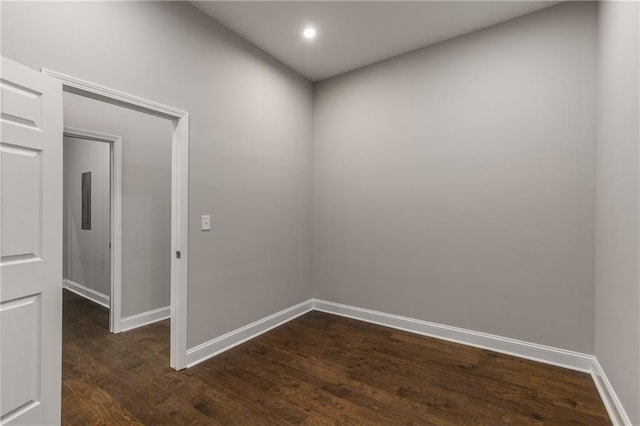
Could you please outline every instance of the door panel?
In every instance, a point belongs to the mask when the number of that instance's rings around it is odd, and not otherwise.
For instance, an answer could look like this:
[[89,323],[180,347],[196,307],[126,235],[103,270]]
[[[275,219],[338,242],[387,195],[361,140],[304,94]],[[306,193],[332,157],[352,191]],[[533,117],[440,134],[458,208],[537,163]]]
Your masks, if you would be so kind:
[[0,143],[0,154],[2,158],[2,168],[0,177],[2,181],[2,197],[7,202],[3,205],[1,230],[2,234],[1,260],[3,266],[16,261],[23,261],[28,260],[35,261],[40,259],[42,240],[42,235],[40,227],[42,211],[41,204],[42,180],[41,151]]
[[40,295],[0,303],[0,315],[2,338],[2,346],[0,353],[2,360],[2,382],[12,383],[10,390],[1,392],[1,413],[3,417],[10,413],[29,408],[40,401],[39,390],[41,386],[38,370],[38,360],[40,356],[40,344],[39,340],[40,328]]
[[32,90],[14,83],[8,80],[2,79],[0,86],[3,100],[2,119],[11,122],[11,121],[38,129],[40,128],[42,109],[41,98],[42,100],[42,93]]
[[1,270],[0,307],[0,419],[3,424],[60,424],[61,353],[62,239],[62,87],[60,82],[2,57],[0,87],[1,102],[0,175],[1,202],[0,207],[0,266]]

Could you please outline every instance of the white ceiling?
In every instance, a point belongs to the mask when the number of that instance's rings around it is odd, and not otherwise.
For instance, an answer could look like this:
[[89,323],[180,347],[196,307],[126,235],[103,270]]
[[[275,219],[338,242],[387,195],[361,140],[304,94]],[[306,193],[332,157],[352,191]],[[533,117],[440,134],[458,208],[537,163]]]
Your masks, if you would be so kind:
[[[320,80],[498,23],[556,4],[561,1],[192,1],[195,6],[231,30],[312,81]],[[312,41],[305,40],[301,34],[307,24],[317,28],[318,36]]]

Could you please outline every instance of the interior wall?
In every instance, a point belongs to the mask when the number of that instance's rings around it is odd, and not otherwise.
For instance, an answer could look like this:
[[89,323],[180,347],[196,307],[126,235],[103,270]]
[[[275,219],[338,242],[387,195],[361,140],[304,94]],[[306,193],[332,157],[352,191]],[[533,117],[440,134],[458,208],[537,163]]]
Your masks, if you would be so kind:
[[639,128],[640,114],[640,47],[639,38],[640,14],[638,2],[622,2],[606,1],[599,3],[599,70],[596,240],[596,292],[595,353],[634,425],[640,424],[640,200]]
[[[624,104],[637,114],[637,96],[633,95],[634,55],[622,50],[634,47],[628,32],[638,31],[632,14],[607,1],[600,15],[600,103],[599,121],[597,255],[595,244],[595,135],[596,4],[570,2],[319,83],[314,103],[311,84],[183,2],[53,3],[3,2],[2,54],[34,68],[47,67],[191,112],[189,348],[308,298],[310,291],[316,297],[589,353],[595,351],[636,423],[639,375],[627,367],[638,364],[637,305],[638,156],[632,128],[625,126]],[[213,231],[200,232],[200,214],[212,214]],[[313,287],[309,287],[311,256],[310,214],[313,213]],[[314,159],[311,164],[312,107],[316,109]],[[312,213],[310,171],[315,169]]]
[[122,140],[122,271],[121,279],[122,293],[121,316],[125,317],[170,306],[171,254],[171,155],[172,125],[169,120],[160,118],[73,94],[65,93],[63,98],[65,126],[120,136]]
[[[63,176],[63,278],[84,286],[106,296],[110,296],[110,235],[110,147],[107,143],[93,142],[64,136],[63,153],[64,162]],[[82,176],[83,172],[91,172],[91,230],[82,229]]]
[[[192,347],[307,299],[310,293],[310,243],[312,84],[201,13],[186,2],[2,2],[2,55],[36,69],[45,67],[190,112],[190,144],[188,347]],[[204,214],[212,214],[212,231],[200,232],[200,216]]]
[[315,93],[314,173],[313,294],[317,298],[587,353],[594,351],[594,223],[597,3],[569,2],[318,83]]

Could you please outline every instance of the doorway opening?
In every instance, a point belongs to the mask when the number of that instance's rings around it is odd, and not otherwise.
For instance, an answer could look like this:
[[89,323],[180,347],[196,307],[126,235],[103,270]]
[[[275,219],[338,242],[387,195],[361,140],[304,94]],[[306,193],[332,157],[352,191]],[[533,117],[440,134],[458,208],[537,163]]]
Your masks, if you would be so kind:
[[[172,127],[171,160],[171,248],[169,261],[171,273],[170,286],[170,366],[177,370],[186,368],[187,322],[188,248],[188,178],[189,156],[189,116],[187,112],[170,107],[129,94],[46,69],[42,69],[42,73],[62,81],[63,91],[154,116],[170,120]],[[116,311],[109,316],[116,322],[109,325],[113,332],[119,332]],[[118,255],[112,252],[112,283],[119,274],[113,271]],[[123,295],[117,293],[117,280],[112,291],[111,303]],[[85,137],[112,140],[99,134],[85,132]],[[112,235],[112,249],[119,236]],[[112,221],[119,214],[115,210],[112,215]],[[111,141],[112,145],[115,150],[115,141]],[[113,199],[112,208],[117,204]],[[117,229],[114,223],[112,232]],[[71,132],[78,129],[67,129]]]
[[[113,333],[121,332],[122,274],[122,137],[80,128],[65,127],[63,133],[64,152],[64,194],[63,284],[65,288],[109,309],[109,330]],[[79,256],[85,256],[92,265],[88,271],[82,265],[76,265]],[[89,241],[83,241],[83,229],[96,231]]]

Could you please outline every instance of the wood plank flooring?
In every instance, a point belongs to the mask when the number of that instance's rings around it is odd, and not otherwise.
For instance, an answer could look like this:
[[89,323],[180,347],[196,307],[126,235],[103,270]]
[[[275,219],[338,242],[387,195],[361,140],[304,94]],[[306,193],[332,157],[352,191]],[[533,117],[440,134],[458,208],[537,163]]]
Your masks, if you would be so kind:
[[318,312],[312,312],[188,370],[178,372],[169,368],[169,320],[116,335],[108,333],[108,311],[65,290],[64,302],[62,423],[66,425],[135,424],[161,425],[222,424],[228,425],[279,424],[317,425],[338,424],[359,424],[382,425],[411,424],[463,425],[474,424],[579,424],[592,425],[611,424],[590,375],[508,356]]

